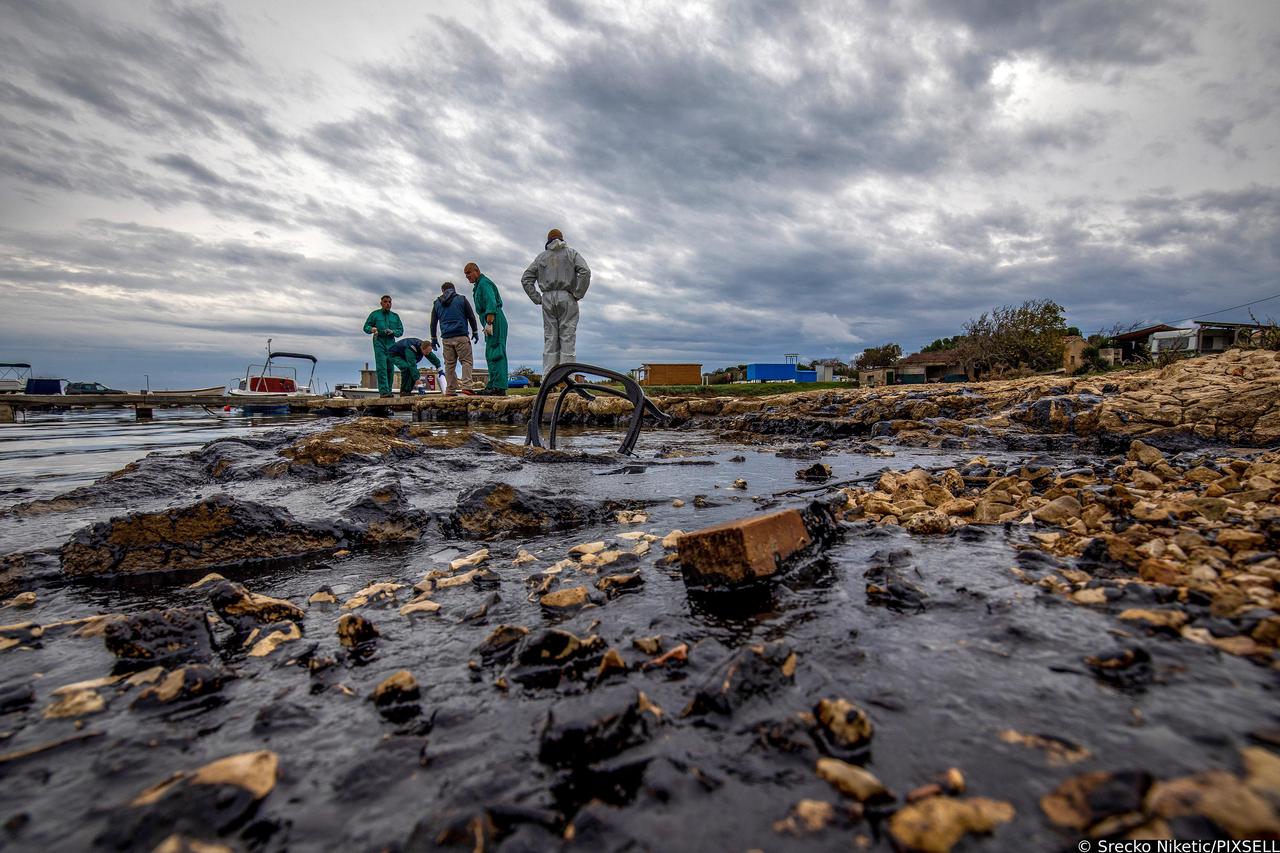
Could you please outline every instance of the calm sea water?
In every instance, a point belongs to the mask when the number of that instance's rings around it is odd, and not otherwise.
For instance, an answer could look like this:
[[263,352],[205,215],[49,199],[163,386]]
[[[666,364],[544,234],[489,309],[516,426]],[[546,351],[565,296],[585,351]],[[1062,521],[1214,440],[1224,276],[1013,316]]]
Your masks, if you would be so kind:
[[27,412],[24,420],[12,425],[0,425],[0,508],[29,500],[52,497],[74,487],[86,485],[154,451],[181,452],[193,450],[216,438],[259,432],[315,419],[311,416],[250,417],[217,411],[211,414],[200,408],[156,409],[153,421],[136,421],[132,408],[80,410],[52,413]]

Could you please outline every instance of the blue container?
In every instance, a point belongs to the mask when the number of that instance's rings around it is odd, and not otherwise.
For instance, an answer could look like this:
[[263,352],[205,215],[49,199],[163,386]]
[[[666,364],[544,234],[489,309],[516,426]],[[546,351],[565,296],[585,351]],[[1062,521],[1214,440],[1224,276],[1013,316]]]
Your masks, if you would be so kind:
[[805,371],[803,370],[797,370],[795,373],[795,381],[799,383],[811,383],[817,381],[817,374],[816,370]]
[[796,368],[794,364],[761,363],[747,364],[746,371],[747,381],[758,381],[767,382],[790,381],[796,380]]

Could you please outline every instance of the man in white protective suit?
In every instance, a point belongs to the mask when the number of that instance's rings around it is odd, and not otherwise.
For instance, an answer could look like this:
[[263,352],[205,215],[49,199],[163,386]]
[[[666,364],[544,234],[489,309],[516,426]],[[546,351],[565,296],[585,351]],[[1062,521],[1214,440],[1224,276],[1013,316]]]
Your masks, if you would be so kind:
[[590,282],[590,269],[579,253],[567,245],[559,229],[553,229],[548,233],[545,249],[528,267],[521,278],[523,288],[533,303],[541,305],[544,323],[544,345],[543,374],[544,378],[556,365],[575,361],[576,334],[579,316],[578,302],[586,295]]

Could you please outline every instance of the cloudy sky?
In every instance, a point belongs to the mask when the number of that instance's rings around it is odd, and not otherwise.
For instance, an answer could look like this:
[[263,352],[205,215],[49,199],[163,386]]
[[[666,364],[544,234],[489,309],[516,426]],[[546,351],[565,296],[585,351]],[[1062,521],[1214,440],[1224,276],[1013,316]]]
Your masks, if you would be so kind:
[[[353,381],[370,348],[358,327],[381,293],[391,292],[410,332],[422,335],[438,285],[474,258],[502,290],[511,324],[511,365],[540,365],[541,320],[517,279],[557,226],[595,272],[582,312],[579,359],[624,369],[649,361],[778,361],[785,352],[849,358],[865,347],[896,340],[910,352],[991,306],[1052,297],[1085,332],[1124,321],[1172,321],[1280,293],[1280,9],[1274,1],[922,0],[813,3],[346,2],[0,1],[0,360],[32,361],[39,373],[127,386],[182,387],[227,381],[272,337],[276,348],[316,352],[325,382]],[[1257,307],[1280,317],[1280,299]]]

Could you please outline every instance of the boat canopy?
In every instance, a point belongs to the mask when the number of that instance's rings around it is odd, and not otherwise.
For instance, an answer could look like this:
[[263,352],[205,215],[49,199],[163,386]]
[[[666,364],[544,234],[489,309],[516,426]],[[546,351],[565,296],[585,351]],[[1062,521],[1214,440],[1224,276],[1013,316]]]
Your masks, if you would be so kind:
[[314,364],[319,362],[315,356],[308,354],[288,352],[278,351],[269,353],[269,360],[280,358],[292,358],[310,360]]
[[27,363],[0,363],[0,368],[22,368],[31,369],[31,365]]

